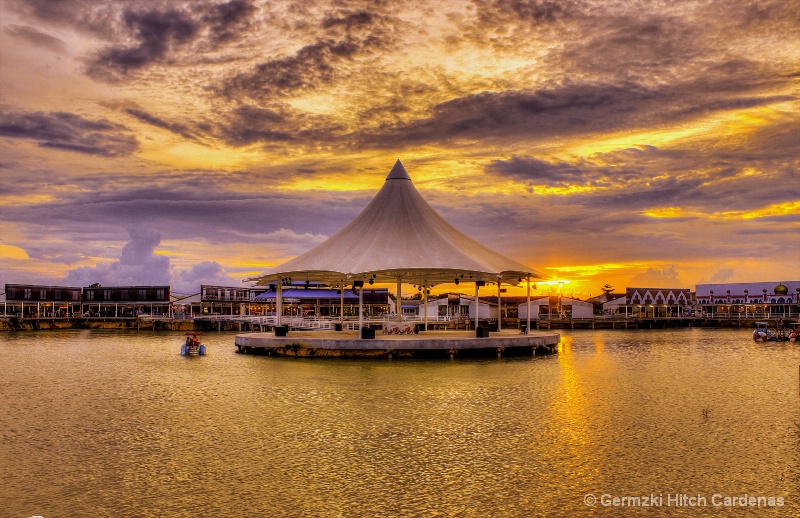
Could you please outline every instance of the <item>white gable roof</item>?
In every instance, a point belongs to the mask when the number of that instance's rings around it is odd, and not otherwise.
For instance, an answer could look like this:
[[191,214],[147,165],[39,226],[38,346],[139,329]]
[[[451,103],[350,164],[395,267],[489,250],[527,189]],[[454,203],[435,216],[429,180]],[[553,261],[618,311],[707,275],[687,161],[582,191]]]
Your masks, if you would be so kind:
[[402,163],[398,159],[377,195],[357,217],[341,230],[324,242],[305,253],[246,281],[254,281],[263,285],[284,277],[291,277],[295,280],[318,280],[347,283],[353,280],[374,278],[375,282],[392,282],[398,280],[430,285],[452,281],[458,276],[465,282],[480,280],[495,282],[500,278],[507,282],[516,283],[518,278],[542,278],[537,272],[490,249],[465,235],[447,222],[426,202],[415,187]]

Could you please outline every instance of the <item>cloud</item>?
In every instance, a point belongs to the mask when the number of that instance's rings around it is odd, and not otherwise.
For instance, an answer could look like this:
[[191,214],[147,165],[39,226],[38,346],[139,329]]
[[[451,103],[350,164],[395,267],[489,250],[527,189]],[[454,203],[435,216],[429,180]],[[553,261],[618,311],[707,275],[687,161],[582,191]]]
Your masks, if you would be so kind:
[[713,112],[761,106],[795,100],[792,96],[763,96],[739,97],[721,101],[715,97],[712,86],[719,90],[720,85],[705,85],[713,90],[690,96],[686,95],[686,85],[663,85],[649,87],[630,82],[621,84],[603,83],[568,84],[534,91],[518,91],[484,92],[462,96],[434,105],[427,117],[386,125],[375,130],[353,134],[362,146],[395,147],[399,145],[444,144],[459,142],[515,142],[538,138],[549,140],[560,137],[586,135],[610,132],[624,128],[628,131],[640,130],[664,124],[682,122]]
[[124,42],[110,45],[98,51],[87,60],[87,74],[95,80],[110,82],[125,80],[128,74],[155,65],[171,65],[196,53],[203,54],[215,51],[222,46],[231,45],[245,37],[249,32],[256,9],[249,0],[232,0],[226,3],[201,3],[190,9],[140,9],[134,3],[132,7],[125,5],[121,11],[117,11],[113,26],[113,33]]
[[[394,44],[397,20],[374,11],[342,9],[326,15],[318,22],[307,25],[305,29],[314,37],[314,41],[299,48],[293,53],[268,59],[243,72],[226,79],[218,90],[221,94],[232,98],[245,98],[260,101],[282,98],[325,87],[351,75],[347,66],[356,60],[376,55],[381,51],[385,51]],[[355,63],[359,75],[364,72],[363,63]]]
[[191,140],[196,140],[196,138],[187,126],[183,124],[173,122],[169,122],[138,108],[131,107],[124,109],[124,112],[132,116],[141,122],[172,132],[185,138]]
[[253,18],[257,10],[250,0],[232,0],[226,3],[213,4],[206,9],[201,18],[202,22],[207,26],[208,38],[213,45],[235,42],[241,40],[249,33],[253,23]]
[[732,279],[735,278],[735,270],[732,268],[719,268],[711,277],[708,282],[713,283],[723,283]]
[[124,25],[138,43],[127,46],[113,46],[102,51],[89,66],[88,74],[96,79],[110,80],[119,74],[123,75],[132,69],[138,69],[163,59],[172,46],[180,46],[192,40],[199,29],[194,21],[185,13],[177,10],[163,11],[152,10],[143,12],[125,11],[122,17]]
[[661,269],[649,267],[646,272],[637,275],[630,279],[628,286],[639,287],[668,288],[681,288],[685,286],[678,277],[678,273],[674,265]]
[[46,49],[59,54],[66,54],[66,46],[62,40],[40,31],[33,27],[16,25],[12,24],[3,30],[13,37],[22,40],[26,43]]
[[99,263],[95,266],[86,266],[69,270],[63,280],[64,284],[74,286],[87,286],[96,283],[106,286],[170,285],[176,293],[190,294],[198,292],[201,284],[231,285],[233,280],[219,263],[212,261],[203,261],[188,268],[178,269],[172,265],[169,257],[155,253],[161,241],[160,235],[152,230],[135,228],[130,231],[130,241],[123,246],[119,259],[108,263]]
[[92,120],[76,114],[61,112],[4,112],[0,118],[0,136],[22,139],[29,139],[37,141],[37,145],[41,147],[71,151],[85,154],[111,157],[128,155],[138,149],[138,143],[134,135],[124,126],[101,119]]
[[65,283],[69,285],[86,286],[96,283],[104,285],[168,285],[170,281],[170,261],[168,257],[154,254],[155,249],[160,243],[160,237],[157,233],[150,231],[136,228],[130,231],[130,241],[123,246],[119,260],[111,263],[100,263],[93,267],[87,266],[69,270],[65,278]]
[[231,276],[225,272],[225,269],[218,263],[214,261],[203,261],[187,269],[174,271],[171,283],[173,293],[186,294],[193,294],[199,292],[201,285],[207,285],[230,286],[237,284]]
[[602,167],[585,160],[580,160],[573,163],[561,161],[551,161],[541,160],[534,157],[519,157],[515,156],[508,160],[495,160],[486,165],[487,172],[533,185],[557,187],[582,186],[592,185],[597,186],[624,185],[643,177],[643,171],[634,167]]

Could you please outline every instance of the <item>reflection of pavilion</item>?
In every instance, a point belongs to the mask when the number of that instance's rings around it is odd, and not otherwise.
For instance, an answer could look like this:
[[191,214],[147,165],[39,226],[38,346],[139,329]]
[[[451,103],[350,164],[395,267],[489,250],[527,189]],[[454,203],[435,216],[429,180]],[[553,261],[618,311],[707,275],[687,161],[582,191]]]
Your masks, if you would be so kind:
[[[424,310],[428,307],[426,300],[432,286],[447,283],[452,284],[469,283],[475,286],[476,315],[480,286],[495,285],[499,297],[502,285],[517,285],[526,282],[529,302],[531,280],[542,278],[537,272],[492,250],[463,234],[443,219],[420,195],[402,164],[398,159],[377,195],[355,219],[328,240],[307,252],[248,281],[254,281],[259,285],[272,285],[276,286],[277,326],[281,326],[283,283],[300,281],[320,281],[330,286],[356,289],[376,283],[396,283],[399,298],[404,282],[421,290]],[[423,331],[428,329],[428,314],[425,310]],[[398,311],[393,318],[402,323],[402,312]],[[360,319],[361,336],[368,336]],[[478,327],[478,337],[489,331]],[[364,314],[360,309],[359,318]]]

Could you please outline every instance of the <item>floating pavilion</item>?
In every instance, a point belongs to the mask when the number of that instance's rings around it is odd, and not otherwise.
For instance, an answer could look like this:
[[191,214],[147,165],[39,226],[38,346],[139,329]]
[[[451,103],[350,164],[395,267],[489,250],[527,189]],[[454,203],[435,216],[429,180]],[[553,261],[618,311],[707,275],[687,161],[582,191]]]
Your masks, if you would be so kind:
[[[315,350],[392,351],[399,347],[405,350],[440,349],[444,350],[477,349],[503,349],[514,346],[553,349],[559,338],[557,334],[530,336],[530,316],[522,334],[515,330],[502,331],[500,324],[492,331],[476,326],[475,333],[431,332],[417,338],[389,339],[392,335],[375,335],[364,328],[360,303],[358,333],[351,337],[341,331],[293,332],[291,337],[283,336],[287,331],[282,324],[282,292],[284,284],[300,281],[321,282],[341,288],[342,297],[347,286],[359,291],[366,284],[396,284],[399,302],[403,283],[421,288],[425,307],[423,331],[428,331],[427,298],[431,287],[445,283],[472,283],[475,288],[475,315],[478,316],[478,296],[481,286],[496,285],[499,298],[502,285],[517,285],[526,282],[529,307],[531,281],[542,278],[541,273],[496,252],[467,236],[443,219],[421,196],[401,162],[397,160],[376,196],[354,220],[324,242],[301,255],[244,282],[275,286],[277,311],[275,334],[253,333],[236,336],[237,347],[247,350],[261,348],[277,352],[288,344]],[[402,311],[396,311],[397,323],[402,323]]]

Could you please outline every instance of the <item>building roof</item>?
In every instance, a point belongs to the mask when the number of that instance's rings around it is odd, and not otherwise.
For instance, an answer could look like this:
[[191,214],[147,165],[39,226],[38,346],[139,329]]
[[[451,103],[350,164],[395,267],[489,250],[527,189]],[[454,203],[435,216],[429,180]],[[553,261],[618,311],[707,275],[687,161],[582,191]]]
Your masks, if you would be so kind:
[[[339,290],[331,289],[308,289],[284,288],[282,291],[282,296],[284,299],[288,298],[311,299],[340,299],[341,297]],[[276,291],[267,291],[256,296],[255,299],[259,300],[276,299]],[[345,290],[344,295],[345,300],[358,300],[358,295],[353,293],[349,290]]]
[[397,282],[433,285],[452,281],[457,277],[466,282],[474,280],[514,282],[529,275],[534,279],[543,277],[531,268],[499,254],[462,233],[442,218],[423,198],[415,186],[399,159],[387,177],[382,188],[362,212],[344,228],[321,244],[299,256],[246,281],[254,281],[261,286],[288,276],[295,280],[318,280],[333,283],[350,284],[353,280],[373,278],[377,282]]

